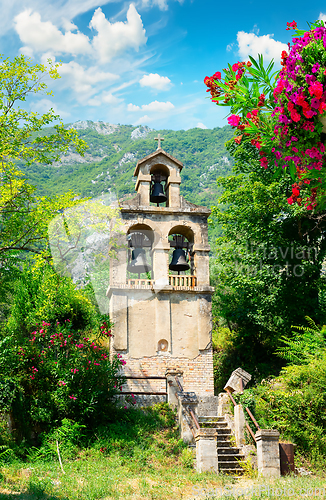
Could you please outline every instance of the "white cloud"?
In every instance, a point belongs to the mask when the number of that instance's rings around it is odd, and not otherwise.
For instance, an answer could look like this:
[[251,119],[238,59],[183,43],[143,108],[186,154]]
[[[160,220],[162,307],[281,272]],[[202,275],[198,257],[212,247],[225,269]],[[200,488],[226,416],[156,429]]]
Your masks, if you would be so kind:
[[115,106],[123,102],[123,99],[121,99],[113,95],[112,93],[108,92],[104,92],[100,95],[94,96],[94,97],[88,100],[88,105],[93,106],[99,106],[104,104],[108,104],[112,106]]
[[[80,54],[90,53],[92,50],[88,37],[80,32],[74,33],[68,31],[64,34],[50,21],[43,22],[38,12],[33,12],[30,8],[17,15],[14,19],[15,28],[21,40],[30,51],[43,52],[49,50],[57,54],[67,53],[75,55]],[[27,49],[24,46],[25,54]]]
[[325,14],[321,12],[320,11],[319,18],[317,19],[322,20],[326,23],[326,14]]
[[209,128],[202,123],[202,122],[198,122],[196,126],[196,128],[206,129]]
[[165,102],[154,101],[150,103],[143,105],[140,107],[132,104],[128,104],[127,109],[131,112],[141,111],[159,113],[164,113],[170,111],[174,109],[174,105],[170,102],[169,101]]
[[94,85],[105,82],[106,83],[111,83],[119,78],[119,76],[111,73],[102,71],[95,67],[90,67],[86,69],[78,63],[74,61],[67,63],[63,63],[59,70],[59,74],[64,77],[63,86],[71,86],[76,93],[92,93]]
[[154,117],[150,117],[147,115],[145,115],[143,116],[136,121],[135,120],[134,125],[145,124],[146,124],[154,120]]
[[52,101],[49,99],[44,98],[32,103],[33,111],[37,112],[38,113],[42,114],[46,113],[52,108],[56,114],[60,115],[60,118],[64,119],[70,116],[70,113],[59,108],[58,108],[57,104]]
[[103,93],[102,100],[105,103],[115,105],[120,103],[121,101],[122,103],[122,99],[115,97],[117,96],[112,95],[112,93],[106,92],[107,93]]
[[108,21],[100,8],[96,9],[89,26],[94,29],[99,33],[93,39],[93,45],[98,57],[102,63],[108,62],[117,55],[131,48],[138,51],[140,46],[146,43],[147,39],[141,18],[133,4],[130,4],[127,14],[127,22],[119,22],[111,23]]
[[78,32],[78,27],[70,21],[68,19],[64,18],[62,20],[62,26],[65,31],[73,31],[77,30]]
[[101,99],[99,99],[95,97],[96,98],[93,98],[89,99],[87,104],[90,106],[96,107],[101,105],[102,103]]
[[145,75],[141,78],[139,82],[142,87],[149,87],[158,90],[168,90],[172,87],[171,80],[167,77],[163,77],[156,73],[150,73],[149,75]]
[[129,103],[127,107],[127,110],[131,112],[139,111],[141,108],[139,106]]
[[152,0],[152,2],[149,0],[142,0],[142,5],[143,7],[158,6],[160,10],[164,11],[168,10],[168,7],[167,0]]
[[256,58],[258,54],[262,54],[265,61],[269,61],[273,58],[277,63],[281,57],[281,52],[288,49],[287,45],[281,42],[277,41],[269,37],[274,36],[269,34],[267,35],[258,36],[254,33],[247,33],[243,31],[237,32],[237,38],[239,50],[238,51],[241,58],[246,59],[250,55]]

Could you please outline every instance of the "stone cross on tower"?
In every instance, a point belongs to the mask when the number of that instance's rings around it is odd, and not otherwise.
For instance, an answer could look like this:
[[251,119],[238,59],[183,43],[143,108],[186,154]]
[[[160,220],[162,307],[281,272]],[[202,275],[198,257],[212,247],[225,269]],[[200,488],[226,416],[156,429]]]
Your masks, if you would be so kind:
[[160,134],[157,135],[159,136],[153,139],[158,141],[158,145],[157,149],[160,149],[161,147],[161,141],[165,141],[164,140],[163,136],[162,138]]

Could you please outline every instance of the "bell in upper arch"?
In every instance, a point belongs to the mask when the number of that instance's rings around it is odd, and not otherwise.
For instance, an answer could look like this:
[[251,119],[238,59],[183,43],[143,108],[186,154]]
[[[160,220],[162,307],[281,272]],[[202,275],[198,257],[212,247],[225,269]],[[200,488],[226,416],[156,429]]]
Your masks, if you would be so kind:
[[148,272],[152,270],[152,266],[151,265],[147,263],[145,250],[142,248],[136,248],[132,251],[131,262],[127,265],[127,270],[131,273],[139,274]]
[[190,267],[186,260],[185,251],[181,248],[176,248],[173,252],[172,258],[171,262],[169,266],[169,269],[173,271],[178,271],[178,272],[182,271],[186,271],[191,268]]
[[167,196],[165,195],[163,187],[161,183],[160,182],[156,182],[153,184],[152,191],[150,197],[150,202],[156,203],[158,204],[163,203],[167,201]]

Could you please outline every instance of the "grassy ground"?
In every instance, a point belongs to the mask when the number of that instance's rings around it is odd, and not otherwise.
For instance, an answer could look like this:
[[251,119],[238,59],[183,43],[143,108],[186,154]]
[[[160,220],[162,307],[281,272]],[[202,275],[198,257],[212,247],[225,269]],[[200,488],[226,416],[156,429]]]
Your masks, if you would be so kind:
[[[41,447],[25,449],[25,455],[18,459],[19,453],[2,456],[8,461],[0,463],[0,500],[98,500],[102,499],[129,500],[184,500],[222,498],[228,499],[243,498],[254,500],[260,498],[304,499],[309,498],[326,498],[326,474],[319,472],[318,476],[281,478],[275,482],[260,479],[236,478],[208,473],[199,475],[193,468],[193,453],[178,439],[178,432],[174,425],[174,418],[170,410],[162,407],[145,415],[141,412],[127,411],[123,420],[118,420],[98,429],[87,436],[82,437],[82,430],[72,424],[66,423],[59,433],[45,436]],[[59,447],[62,458],[63,472],[60,466],[56,446],[56,439],[59,435]]]
[[198,474],[193,470],[187,469],[173,459],[167,459],[165,465],[154,458],[145,466],[129,463],[122,464],[121,458],[90,455],[86,453],[70,463],[64,463],[65,475],[61,472],[58,463],[39,463],[23,467],[18,463],[2,468],[2,486],[0,490],[0,499],[39,500],[86,500],[105,499],[142,500],[199,499],[226,498],[230,499],[241,498],[255,499],[262,498],[302,499],[326,498],[326,479],[321,477],[287,477],[274,481],[258,479],[235,478],[210,474]]

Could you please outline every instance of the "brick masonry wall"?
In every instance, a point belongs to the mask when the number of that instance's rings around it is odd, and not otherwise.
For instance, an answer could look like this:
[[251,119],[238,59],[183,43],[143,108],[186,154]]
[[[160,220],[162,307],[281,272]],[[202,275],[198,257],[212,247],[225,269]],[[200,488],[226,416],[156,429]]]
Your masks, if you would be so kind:
[[[139,359],[129,358],[128,354],[121,353],[122,357],[127,363],[123,368],[123,374],[126,376],[160,376],[164,377],[168,369],[179,370],[183,373],[181,380],[185,392],[195,392],[197,396],[203,395],[210,396],[214,395],[213,366],[213,355],[212,348],[201,351],[199,355],[193,359],[181,358],[176,358],[166,355],[161,355],[150,357],[144,357]],[[128,380],[124,386],[122,391],[129,391],[162,392],[166,391],[166,384],[164,380]],[[115,353],[113,348],[111,354]]]

